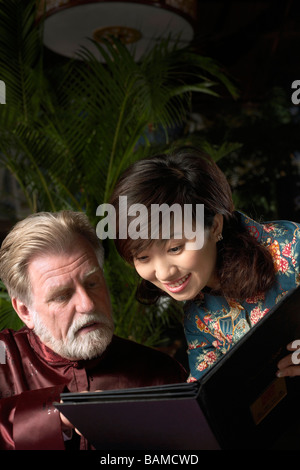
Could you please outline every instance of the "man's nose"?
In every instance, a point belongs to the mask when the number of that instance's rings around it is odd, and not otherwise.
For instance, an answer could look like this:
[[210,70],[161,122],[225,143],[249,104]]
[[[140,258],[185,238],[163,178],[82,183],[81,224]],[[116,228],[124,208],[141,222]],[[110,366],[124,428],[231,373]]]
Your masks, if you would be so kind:
[[78,290],[77,297],[77,308],[79,313],[88,313],[93,312],[95,308],[95,304],[92,298],[86,290],[86,289],[82,287]]

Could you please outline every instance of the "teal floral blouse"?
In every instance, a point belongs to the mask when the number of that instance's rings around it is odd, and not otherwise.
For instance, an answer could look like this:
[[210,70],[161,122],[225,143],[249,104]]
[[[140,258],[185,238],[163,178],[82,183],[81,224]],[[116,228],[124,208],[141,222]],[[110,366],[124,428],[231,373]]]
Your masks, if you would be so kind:
[[276,271],[276,281],[272,289],[260,296],[246,299],[240,303],[232,299],[219,296],[215,296],[202,292],[196,301],[186,302],[185,309],[184,329],[188,345],[188,352],[190,371],[189,382],[195,381],[201,378],[206,371],[223,355],[286,294],[300,284],[299,266],[300,262],[300,224],[287,221],[277,221],[260,224],[238,212],[241,224],[245,226],[253,236],[270,249],[273,257]]

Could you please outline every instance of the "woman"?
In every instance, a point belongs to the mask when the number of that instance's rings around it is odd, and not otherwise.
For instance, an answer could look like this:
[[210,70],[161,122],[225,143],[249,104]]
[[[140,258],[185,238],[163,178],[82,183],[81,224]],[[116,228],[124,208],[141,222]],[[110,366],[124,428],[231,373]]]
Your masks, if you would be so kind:
[[[115,242],[120,255],[135,267],[142,279],[138,289],[138,298],[143,302],[155,302],[163,295],[168,295],[179,301],[184,301],[185,316],[184,325],[189,351],[190,381],[197,380],[223,355],[288,292],[300,283],[299,267],[300,225],[292,222],[284,221],[261,224],[234,210],[231,191],[225,176],[209,156],[194,148],[186,147],[169,153],[138,161],[126,170],[117,184],[111,202],[119,215]],[[163,240],[162,231],[163,216],[157,228],[156,238],[151,237],[150,228],[147,237],[143,231],[143,238],[131,237],[118,237],[121,229],[124,233],[123,220],[129,226],[134,219],[134,211],[129,211],[125,220],[120,212],[120,196],[126,196],[127,207],[141,207],[133,204],[139,204],[148,209],[148,215],[143,228],[151,227],[151,208],[158,204],[166,204],[169,208],[177,204],[182,208],[191,206],[193,215],[193,230],[196,226],[197,208],[204,205],[204,243],[200,249],[186,249],[190,241],[183,230],[179,238],[174,236],[179,226],[175,226],[175,218],[170,211],[171,235]],[[279,364],[281,375],[292,375],[300,373],[299,367],[293,366],[290,355]],[[184,226],[183,219],[180,228]]]

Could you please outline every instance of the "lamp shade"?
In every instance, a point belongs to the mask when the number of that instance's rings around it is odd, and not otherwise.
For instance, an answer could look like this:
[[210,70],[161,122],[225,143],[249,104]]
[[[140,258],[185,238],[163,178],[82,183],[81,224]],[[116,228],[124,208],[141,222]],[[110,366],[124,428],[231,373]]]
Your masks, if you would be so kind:
[[101,43],[103,38],[116,37],[122,41],[135,55],[137,61],[157,40],[168,37],[175,38],[183,47],[193,40],[194,32],[193,25],[196,19],[196,0],[123,1],[81,0],[44,0],[39,4],[38,16],[39,20],[44,14],[44,43],[50,50],[67,57],[74,57],[82,45],[97,55],[97,49],[89,39],[93,39]]

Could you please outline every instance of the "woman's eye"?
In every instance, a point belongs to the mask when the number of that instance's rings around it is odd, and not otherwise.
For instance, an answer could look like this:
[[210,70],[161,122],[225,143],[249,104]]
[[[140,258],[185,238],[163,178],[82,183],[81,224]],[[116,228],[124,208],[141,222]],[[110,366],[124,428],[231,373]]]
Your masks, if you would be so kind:
[[148,260],[148,256],[144,255],[145,256],[139,256],[135,257],[136,260],[140,262],[144,262]]
[[171,248],[170,247],[169,252],[173,253],[177,253],[181,251],[182,250],[182,246],[176,246]]

